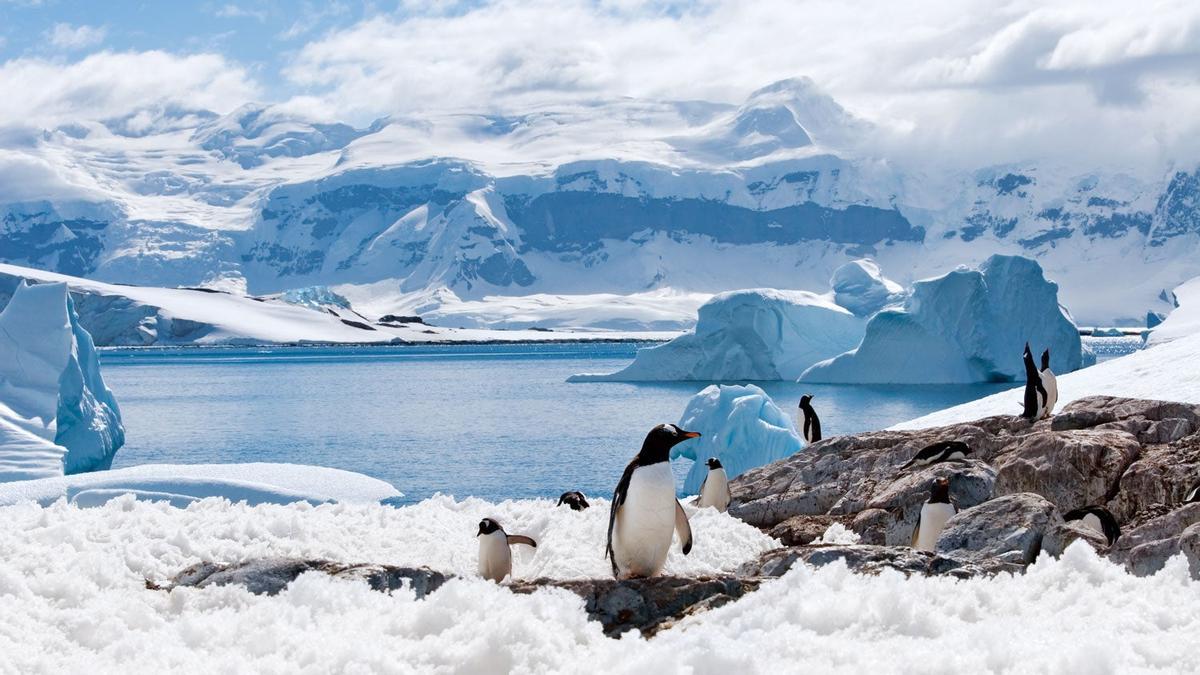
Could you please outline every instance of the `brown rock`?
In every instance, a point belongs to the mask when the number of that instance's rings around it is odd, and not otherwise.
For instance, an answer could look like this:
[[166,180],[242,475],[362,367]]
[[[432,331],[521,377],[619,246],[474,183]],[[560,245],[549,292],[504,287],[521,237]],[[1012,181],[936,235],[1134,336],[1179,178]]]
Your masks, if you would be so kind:
[[974,561],[997,559],[1008,563],[1027,564],[1032,563],[1043,550],[1052,555],[1059,555],[1063,548],[1060,536],[1065,523],[1054,504],[1037,494],[1021,493],[996,498],[960,512],[948,521],[937,543],[936,550],[938,554]]
[[[1200,503],[1188,504],[1146,521],[1124,532],[1111,549],[1110,558],[1123,565],[1132,573],[1139,575],[1147,575],[1159,571],[1171,557],[1185,551],[1185,545],[1194,553],[1196,532],[1191,531],[1200,521]],[[1193,566],[1193,575],[1199,571]],[[1189,556],[1192,561],[1196,558]]]
[[1065,511],[1091,504],[1104,504],[1114,492],[1121,475],[1140,453],[1140,445],[1133,435],[1120,431],[1071,430],[1058,432],[1040,431],[1027,435],[1010,451],[999,456],[996,461],[995,496],[1028,492],[1041,495]]

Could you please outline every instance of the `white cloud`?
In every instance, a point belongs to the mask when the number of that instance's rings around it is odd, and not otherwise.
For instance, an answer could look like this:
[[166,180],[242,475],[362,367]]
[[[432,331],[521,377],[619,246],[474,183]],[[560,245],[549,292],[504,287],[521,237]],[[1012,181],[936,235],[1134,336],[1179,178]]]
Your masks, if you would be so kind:
[[104,119],[155,106],[210,110],[226,112],[258,96],[259,88],[245,70],[214,54],[180,56],[158,51],[141,52],[100,52],[74,62],[60,62],[37,58],[19,58],[0,64],[0,91],[22,92],[21,96],[0,97],[0,124],[35,124],[50,126],[66,121]]
[[65,23],[57,23],[45,34],[50,44],[61,49],[72,50],[84,49],[99,44],[104,41],[107,32],[107,28],[85,25],[75,26]]
[[216,10],[215,15],[221,18],[252,18],[260,22],[266,21],[267,16],[266,11],[261,9],[253,9],[233,4],[226,4]]

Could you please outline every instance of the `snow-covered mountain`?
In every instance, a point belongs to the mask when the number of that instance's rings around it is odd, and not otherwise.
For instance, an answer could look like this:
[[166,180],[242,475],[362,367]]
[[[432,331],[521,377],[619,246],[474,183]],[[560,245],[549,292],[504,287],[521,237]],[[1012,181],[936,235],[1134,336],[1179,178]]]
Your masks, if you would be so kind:
[[518,115],[455,113],[380,120],[364,127],[302,119],[278,107],[249,105],[221,117],[204,111],[150,110],[116,120],[85,121],[51,130],[0,137],[0,261],[111,282],[167,286],[200,286],[263,294],[322,284],[379,314],[410,306],[418,296],[470,303],[494,296],[629,294],[660,290],[704,294],[749,287],[826,288],[832,270],[854,258],[873,256],[889,277],[906,284],[959,263],[977,264],[996,252],[1037,257],[1079,323],[1133,322],[1170,307],[1163,292],[1200,273],[1200,167],[1162,167],[1150,175],[1101,167],[1085,173],[1036,162],[939,173],[888,158],[874,126],[853,116],[804,78],[765,86],[739,106],[718,103],[622,100],[530,110]]

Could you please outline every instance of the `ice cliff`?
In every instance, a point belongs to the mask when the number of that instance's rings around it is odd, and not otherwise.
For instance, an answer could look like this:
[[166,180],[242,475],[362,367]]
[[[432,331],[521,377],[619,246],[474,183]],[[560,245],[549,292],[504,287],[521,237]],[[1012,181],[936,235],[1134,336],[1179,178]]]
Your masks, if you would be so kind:
[[903,307],[882,310],[871,318],[859,347],[811,367],[801,376],[802,381],[836,383],[917,383],[928,384],[1014,381],[1023,377],[1021,354],[1027,340],[1037,352],[1050,348],[1052,369],[1057,373],[1073,372],[1086,364],[1090,353],[1084,353],[1078,330],[1068,313],[1058,303],[1058,285],[1045,279],[1039,263],[1025,257],[993,255],[976,270],[963,267],[939,277],[916,282]]
[[65,283],[50,283],[31,286],[21,283],[0,315],[0,481],[42,478],[109,468],[116,451],[125,442],[118,404],[100,374],[98,357],[91,336],[80,326]]

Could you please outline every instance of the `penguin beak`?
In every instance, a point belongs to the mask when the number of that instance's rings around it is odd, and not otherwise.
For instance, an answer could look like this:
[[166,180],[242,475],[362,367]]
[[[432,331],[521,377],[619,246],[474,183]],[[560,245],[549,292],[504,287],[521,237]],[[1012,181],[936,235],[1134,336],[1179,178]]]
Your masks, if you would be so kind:
[[701,437],[701,433],[689,431],[684,431],[681,435],[683,439],[688,439]]

